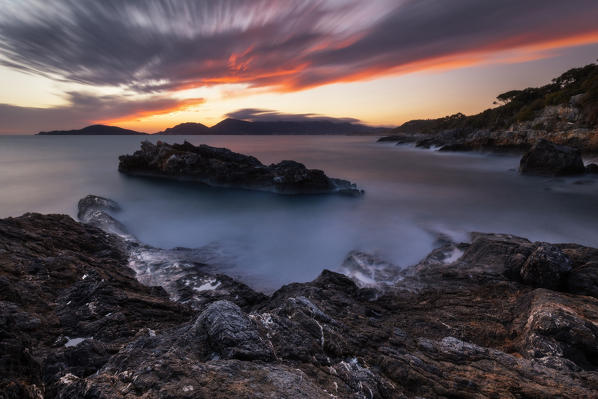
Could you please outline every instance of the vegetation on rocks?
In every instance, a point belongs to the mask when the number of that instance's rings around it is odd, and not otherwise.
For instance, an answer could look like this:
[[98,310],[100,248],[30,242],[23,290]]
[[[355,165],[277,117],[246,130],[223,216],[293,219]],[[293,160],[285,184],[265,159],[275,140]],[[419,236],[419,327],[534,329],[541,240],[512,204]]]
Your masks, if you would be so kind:
[[[530,121],[542,110],[548,106],[566,105],[572,102],[581,109],[580,127],[592,128],[598,125],[598,64],[590,64],[583,67],[571,69],[554,79],[549,84],[536,88],[528,88],[521,90],[512,90],[498,95],[496,104],[501,105],[471,116],[466,116],[460,113],[435,119],[409,121],[393,130],[393,133],[433,133],[453,129],[462,129],[470,131],[478,129],[498,130],[505,129],[516,123]],[[545,126],[535,126],[541,129]]]

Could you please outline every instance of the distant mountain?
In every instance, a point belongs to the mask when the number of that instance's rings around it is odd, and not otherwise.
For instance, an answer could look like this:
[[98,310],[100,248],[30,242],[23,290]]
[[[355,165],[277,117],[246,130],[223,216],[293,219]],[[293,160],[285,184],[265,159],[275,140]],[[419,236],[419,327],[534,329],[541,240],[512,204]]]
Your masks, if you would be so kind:
[[57,130],[53,131],[41,132],[37,133],[37,135],[73,135],[77,136],[84,135],[145,135],[148,133],[144,133],[122,128],[116,126],[98,125],[92,125],[81,129],[73,130]]
[[[182,123],[155,134],[158,135],[293,135],[365,135],[369,134],[376,135],[387,134],[392,129],[377,127],[373,127],[357,123],[323,120],[281,121],[250,121],[228,118],[211,127],[198,123],[192,122]],[[143,133],[114,126],[98,125],[93,125],[77,130],[39,132],[38,135],[146,135]]]
[[204,135],[211,134],[210,128],[200,123],[189,122],[185,123],[182,123],[170,128],[168,128],[161,132],[156,134],[163,135]]
[[195,134],[202,135],[288,135],[292,134],[303,135],[331,135],[354,134],[384,134],[390,130],[386,128],[372,127],[360,124],[345,122],[337,122],[320,120],[306,121],[250,121],[228,118],[209,128],[204,125],[197,123],[184,123],[159,133],[165,135],[173,135],[177,134],[186,135],[191,135]]

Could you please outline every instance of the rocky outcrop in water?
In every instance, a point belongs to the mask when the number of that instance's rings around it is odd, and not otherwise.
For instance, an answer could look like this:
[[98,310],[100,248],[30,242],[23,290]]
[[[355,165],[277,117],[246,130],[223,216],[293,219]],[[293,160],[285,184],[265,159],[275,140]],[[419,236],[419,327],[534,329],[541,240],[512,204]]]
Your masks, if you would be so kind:
[[554,176],[561,176],[582,174],[586,171],[583,163],[580,151],[574,148],[557,145],[545,140],[539,140],[529,151],[524,154],[520,162],[519,172],[523,174],[528,174]]
[[419,148],[429,149],[434,148],[444,152],[457,151],[483,151],[506,152],[521,152],[529,150],[532,146],[540,140],[546,140],[561,145],[575,148],[584,153],[598,153],[598,130],[594,130],[582,128],[577,129],[549,131],[543,130],[535,130],[524,126],[511,129],[503,130],[490,130],[486,129],[466,130],[455,129],[434,133],[425,134],[421,133],[400,133],[389,136],[381,137],[377,142],[392,142],[398,145],[407,144],[412,144]]
[[[573,244],[546,244],[508,235],[473,233],[471,243],[445,243],[417,265],[391,274],[389,262],[355,251],[348,256],[343,268],[363,275],[370,263],[376,271],[368,275],[369,284],[357,284],[346,276],[326,270],[313,282],[288,284],[269,296],[245,289],[219,287],[194,291],[195,299],[191,303],[173,290],[139,284],[129,266],[135,244],[65,216],[31,214],[0,220],[0,397],[6,398],[274,398],[446,398],[450,397],[475,398],[593,398],[598,380],[598,250]],[[82,202],[98,210],[104,201],[91,197]],[[223,286],[234,287],[234,282],[217,281]],[[377,278],[387,281],[382,287],[374,284]]]
[[356,185],[345,180],[327,177],[322,170],[308,169],[301,163],[286,160],[266,166],[254,157],[236,153],[224,148],[216,148],[205,145],[195,146],[187,142],[183,144],[169,144],[159,141],[155,145],[146,141],[141,144],[141,149],[130,155],[124,155],[119,158],[119,171],[126,174],[141,176],[151,176],[192,181],[218,187],[230,187],[273,192],[281,194],[323,194],[336,193],[350,195],[358,195],[364,193]]

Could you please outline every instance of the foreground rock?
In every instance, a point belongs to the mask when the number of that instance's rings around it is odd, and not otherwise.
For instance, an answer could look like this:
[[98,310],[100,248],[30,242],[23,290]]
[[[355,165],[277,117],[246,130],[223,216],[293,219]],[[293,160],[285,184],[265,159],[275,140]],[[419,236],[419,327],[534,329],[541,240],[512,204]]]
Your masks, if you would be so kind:
[[132,244],[89,225],[80,224],[66,216],[30,214],[0,221],[0,397],[7,398],[358,398],[594,398],[598,381],[598,250],[573,244],[536,243],[510,235],[474,234],[470,244],[447,243],[418,264],[396,275],[387,273],[390,264],[362,253],[351,253],[344,267],[360,270],[373,263],[378,271],[369,277],[388,280],[381,291],[372,284],[360,288],[346,276],[325,270],[314,282],[286,285],[269,297],[241,289],[226,299],[209,290],[196,293],[205,299],[190,306],[173,302],[162,288],[142,286],[133,277],[126,251]]
[[528,174],[552,176],[561,176],[581,174],[586,172],[582,159],[580,151],[570,147],[557,145],[545,140],[539,140],[529,151],[524,154],[520,162],[519,172],[523,174]]
[[151,330],[160,331],[180,324],[192,318],[189,309],[169,300],[167,293],[160,287],[148,287],[138,282],[132,270],[126,267],[127,254],[122,243],[119,239],[96,228],[78,223],[64,215],[27,214],[21,217],[0,220],[0,375],[0,398],[51,398],[57,395],[63,381],[71,374],[83,379],[94,373],[112,356],[139,334],[147,334]]
[[351,195],[363,194],[354,184],[342,179],[328,178],[322,170],[308,169],[302,164],[294,161],[284,161],[266,166],[254,157],[235,153],[227,149],[211,147],[206,145],[195,146],[187,142],[183,144],[169,144],[159,141],[155,145],[146,141],[141,144],[141,149],[132,154],[119,157],[119,171],[130,175],[162,177],[193,181],[217,187],[231,187],[274,192],[282,194],[320,194],[337,193]]

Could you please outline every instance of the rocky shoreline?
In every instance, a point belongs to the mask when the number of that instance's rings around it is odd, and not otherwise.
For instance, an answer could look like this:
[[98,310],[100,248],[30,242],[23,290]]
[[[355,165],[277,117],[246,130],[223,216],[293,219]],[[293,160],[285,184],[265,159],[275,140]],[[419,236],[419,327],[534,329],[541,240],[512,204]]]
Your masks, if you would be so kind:
[[544,131],[530,129],[498,130],[481,129],[472,131],[457,129],[452,129],[435,133],[407,132],[398,132],[392,135],[379,138],[377,142],[392,142],[398,144],[413,144],[417,147],[427,149],[434,148],[440,151],[483,151],[506,152],[523,152],[528,150],[540,140],[546,140],[557,144],[575,148],[586,154],[598,154],[598,131],[587,129]]
[[[81,224],[67,216],[32,214],[0,220],[1,350],[0,389],[3,398],[372,398],[553,398],[586,398],[595,396],[598,383],[598,250],[578,245],[539,243],[508,235],[475,233],[469,243],[446,242],[418,264],[400,271],[368,254],[351,253],[344,265],[346,273],[374,270],[387,284],[363,284],[327,269],[313,282],[288,284],[269,296],[257,292],[199,261],[199,253],[184,249],[162,250],[145,246],[126,233],[108,212],[116,212],[116,203],[93,196],[80,201]],[[139,283],[161,269],[160,287]]]
[[158,177],[196,182],[217,187],[226,187],[265,191],[288,195],[307,194],[339,194],[356,196],[364,193],[356,185],[346,180],[327,177],[323,171],[314,169],[307,169],[303,164],[288,160],[266,166],[254,157],[236,153],[224,148],[219,148],[203,145],[195,146],[187,142],[180,144],[169,144],[159,141],[155,144],[145,140],[141,145],[141,149],[130,155],[119,156],[119,171],[129,175]]

